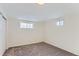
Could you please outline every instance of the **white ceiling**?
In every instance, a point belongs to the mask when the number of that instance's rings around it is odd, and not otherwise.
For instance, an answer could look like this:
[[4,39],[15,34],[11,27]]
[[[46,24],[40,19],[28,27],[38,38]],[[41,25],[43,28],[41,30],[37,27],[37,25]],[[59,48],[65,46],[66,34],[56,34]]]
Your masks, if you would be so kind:
[[3,3],[5,4],[0,4],[0,7],[1,5],[3,12],[7,15],[5,16],[14,17],[19,19],[30,20],[35,21],[39,21],[51,19],[55,18],[62,17],[66,14],[75,13],[79,13],[79,4],[72,3],[74,4],[70,3],[72,4],[64,3],[55,3],[45,4],[41,6],[37,4],[31,3]]

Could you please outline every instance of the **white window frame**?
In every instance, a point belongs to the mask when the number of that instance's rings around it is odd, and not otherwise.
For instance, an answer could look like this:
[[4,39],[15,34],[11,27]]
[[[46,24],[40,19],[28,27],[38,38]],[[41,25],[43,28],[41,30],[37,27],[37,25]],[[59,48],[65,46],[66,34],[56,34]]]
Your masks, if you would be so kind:
[[20,22],[20,28],[23,29],[32,29],[33,27],[33,23],[28,23]]

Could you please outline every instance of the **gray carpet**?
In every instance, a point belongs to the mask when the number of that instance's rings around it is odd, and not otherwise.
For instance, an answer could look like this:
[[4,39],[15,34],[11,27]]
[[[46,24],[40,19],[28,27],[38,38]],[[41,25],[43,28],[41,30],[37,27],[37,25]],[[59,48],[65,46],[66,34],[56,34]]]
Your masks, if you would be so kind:
[[28,45],[20,46],[9,48],[4,54],[4,56],[77,56],[73,54],[58,48],[43,42],[39,43],[37,43]]

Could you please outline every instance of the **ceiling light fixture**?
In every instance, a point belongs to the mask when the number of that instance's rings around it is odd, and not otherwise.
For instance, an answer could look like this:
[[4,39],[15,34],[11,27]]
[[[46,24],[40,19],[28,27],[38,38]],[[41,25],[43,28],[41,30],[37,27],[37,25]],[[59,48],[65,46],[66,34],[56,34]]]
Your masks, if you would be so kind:
[[44,0],[36,0],[36,3],[40,5],[44,5]]

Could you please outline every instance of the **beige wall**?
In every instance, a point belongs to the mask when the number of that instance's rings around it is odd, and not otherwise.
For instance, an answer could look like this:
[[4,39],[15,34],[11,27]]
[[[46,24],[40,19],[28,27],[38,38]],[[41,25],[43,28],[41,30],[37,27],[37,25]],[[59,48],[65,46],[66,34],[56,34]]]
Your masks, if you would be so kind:
[[43,33],[43,26],[44,28],[43,24],[45,23],[41,22],[31,22],[34,23],[34,28],[32,29],[20,29],[20,22],[24,22],[28,23],[28,21],[15,19],[15,18],[8,17],[7,26],[7,47],[11,47],[16,46],[30,44],[35,43],[43,41],[44,38]]
[[6,27],[5,29],[6,22],[2,17],[0,14],[0,56],[3,55],[4,51],[5,53],[6,47],[6,43],[5,34],[6,32],[5,31]]
[[46,38],[45,42],[46,42],[52,45],[56,46],[60,48],[68,51],[75,54],[79,55],[79,16],[75,14],[71,14],[73,15],[66,15],[64,16],[64,20],[65,24],[64,22],[64,27],[58,27],[56,26],[56,22],[57,20],[52,19],[54,20],[50,20],[46,22],[46,27],[45,25],[46,29],[45,27],[46,31],[45,30],[46,34]]

